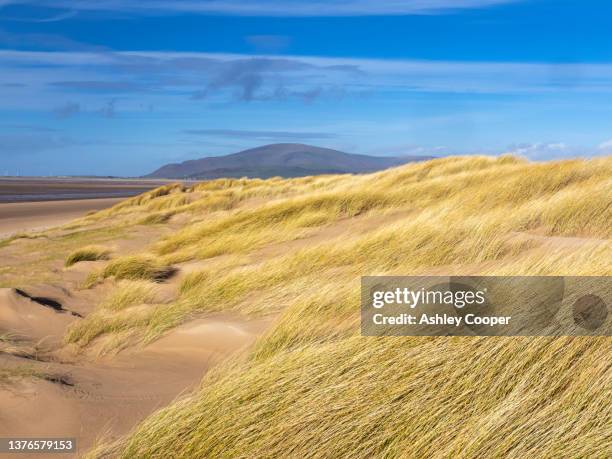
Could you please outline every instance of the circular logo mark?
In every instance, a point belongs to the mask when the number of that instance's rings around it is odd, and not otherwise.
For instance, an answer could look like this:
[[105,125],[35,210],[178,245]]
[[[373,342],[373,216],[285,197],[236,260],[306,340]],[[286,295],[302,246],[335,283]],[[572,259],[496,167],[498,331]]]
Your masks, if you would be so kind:
[[600,327],[606,320],[608,313],[607,305],[604,302],[599,296],[590,294],[580,297],[573,305],[573,317],[575,324],[581,327],[581,328],[593,331]]

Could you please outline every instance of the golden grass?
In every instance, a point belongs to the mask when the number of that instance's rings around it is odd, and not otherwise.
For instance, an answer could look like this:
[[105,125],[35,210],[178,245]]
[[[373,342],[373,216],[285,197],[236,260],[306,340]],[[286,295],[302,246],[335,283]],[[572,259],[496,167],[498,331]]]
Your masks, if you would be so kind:
[[69,267],[79,262],[84,261],[90,261],[107,260],[111,252],[108,248],[101,246],[97,246],[94,245],[81,248],[74,251],[66,258],[65,262],[65,266]]
[[[86,346],[98,337],[104,334],[123,333],[122,338],[127,339],[129,334],[124,334],[134,322],[146,320],[147,313],[153,306],[158,295],[156,284],[145,281],[121,280],[117,284],[97,306],[96,310],[88,316],[86,321],[77,321],[69,329],[65,337],[65,342]],[[107,344],[105,351],[118,350],[124,343],[117,342],[112,347]],[[130,317],[129,321],[120,319],[124,317]],[[143,308],[137,308],[142,305],[151,305]]]
[[584,339],[532,339],[442,338],[434,339],[386,338],[382,339],[354,337],[335,343],[300,348],[288,353],[279,353],[265,361],[242,366],[227,367],[208,378],[200,391],[149,418],[121,447],[121,457],[288,457],[505,457],[603,457],[608,450],[610,409],[605,388],[596,383],[609,383],[609,365],[604,362],[611,351],[604,338]]
[[152,213],[146,216],[139,221],[140,224],[147,225],[159,224],[166,223],[175,213],[171,211],[162,211],[158,212]]
[[131,299],[119,292],[73,329],[66,340],[84,347],[97,338],[106,338],[110,348],[124,346],[128,340],[152,341],[196,313],[224,312],[246,315],[278,315],[274,325],[248,352],[208,373],[199,390],[151,416],[124,440],[99,448],[94,455],[138,457],[605,457],[612,448],[612,407],[608,401],[612,389],[611,344],[607,338],[367,338],[359,336],[359,278],[363,275],[455,274],[612,275],[612,158],[533,163],[508,156],[443,158],[372,174],[260,180],[234,179],[211,181],[189,187],[167,187],[120,204],[99,219],[116,219],[129,210],[155,223],[161,212],[186,213],[192,219],[150,246],[144,254],[111,260],[100,276],[130,279],[163,280],[155,271],[186,260],[206,260],[206,267],[183,278],[176,301],[162,305],[140,300],[148,287]]
[[99,307],[109,310],[116,311],[121,310],[134,305],[146,303],[152,303],[158,293],[157,289],[155,285],[145,281],[124,281],[118,283],[100,304]]
[[[338,279],[353,280],[366,273],[413,273],[447,265],[449,270],[474,265],[477,272],[546,274],[563,270],[564,258],[575,259],[579,253],[597,253],[595,257],[582,257],[573,264],[570,273],[605,274],[611,271],[604,255],[610,250],[610,243],[604,239],[610,232],[610,200],[604,190],[609,181],[610,160],[574,161],[532,164],[511,157],[449,158],[411,165],[367,176],[340,176],[342,180],[309,178],[297,180],[300,186],[311,187],[301,196],[279,197],[188,225],[154,245],[153,254],[117,259],[105,268],[101,277],[161,280],[170,264],[192,259],[212,259],[211,270],[186,277],[180,289],[177,301],[163,308],[147,310],[147,316],[106,317],[107,322],[123,321],[126,329],[133,329],[152,340],[195,312],[234,311],[249,314],[274,313],[287,307],[287,299],[311,288],[323,289]],[[249,187],[249,180],[217,180],[194,186],[190,192],[226,192],[238,186],[247,192],[287,181],[281,180],[257,180]],[[215,272],[215,257],[236,253],[253,254],[254,262],[243,267]],[[540,238],[524,233],[533,230],[544,236],[567,235],[577,238],[553,250]],[[328,225],[341,225],[347,229],[326,239],[325,232]],[[257,251],[272,244],[280,245],[273,255],[259,256]],[[572,193],[581,198],[593,197],[581,206],[571,199]],[[350,231],[368,221],[367,231]],[[296,243],[295,248],[283,250],[282,244]],[[315,244],[307,243],[309,234],[318,238]],[[527,234],[523,239],[514,238],[516,234]],[[315,187],[317,180],[322,180],[323,186]]]
[[169,277],[173,274],[174,270],[171,266],[166,265],[162,263],[154,257],[145,255],[134,255],[121,257],[111,261],[101,272],[101,278],[113,277],[118,280],[122,279],[137,280],[149,280],[157,282],[161,282]]
[[64,271],[56,269],[59,260],[63,265],[66,259],[71,253],[84,247],[93,245],[103,246],[112,241],[128,236],[131,231],[133,235],[136,230],[122,225],[116,225],[112,222],[106,222],[103,227],[87,227],[75,228],[63,227],[51,229],[25,237],[14,239],[8,244],[0,244],[0,258],[5,263],[0,269],[0,287],[26,287],[35,283],[52,283],[61,281]]
[[45,237],[42,233],[33,233],[19,232],[1,240],[0,241],[0,248],[5,247],[9,245],[14,241],[21,239],[35,239]]

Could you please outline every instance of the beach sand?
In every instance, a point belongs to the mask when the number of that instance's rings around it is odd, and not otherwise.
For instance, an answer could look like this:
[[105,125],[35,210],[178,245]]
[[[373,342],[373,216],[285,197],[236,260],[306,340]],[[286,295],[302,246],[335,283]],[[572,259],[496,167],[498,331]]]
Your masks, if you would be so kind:
[[168,181],[137,179],[73,178],[18,178],[0,178],[0,238],[8,237],[16,233],[42,230],[63,224],[85,215],[89,212],[107,208],[130,196],[136,195],[167,183]]
[[119,198],[107,198],[105,199],[91,199],[36,202],[10,203],[0,203],[0,238],[10,236],[16,233],[42,230],[51,227],[61,225],[86,214],[91,211],[95,211],[110,207],[123,199]]

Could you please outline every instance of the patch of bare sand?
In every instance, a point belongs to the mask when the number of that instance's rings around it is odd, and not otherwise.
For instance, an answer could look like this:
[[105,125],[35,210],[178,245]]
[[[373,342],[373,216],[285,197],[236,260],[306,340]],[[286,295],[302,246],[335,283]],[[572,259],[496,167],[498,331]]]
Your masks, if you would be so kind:
[[270,323],[270,319],[249,320],[239,319],[228,316],[218,315],[194,320],[176,328],[170,333],[148,346],[145,351],[149,354],[187,356],[192,359],[196,357],[211,361],[221,358],[248,345],[267,328]]
[[[27,361],[43,373],[53,375],[48,379],[23,380],[8,388],[0,386],[0,430],[4,436],[67,436],[78,438],[79,453],[85,452],[102,435],[112,439],[126,433],[135,425],[155,410],[165,406],[181,394],[196,387],[207,370],[219,361],[251,344],[268,325],[267,321],[249,321],[220,316],[199,319],[179,327],[145,348],[132,350],[94,362],[87,361],[70,363]],[[13,366],[20,359],[10,357]],[[7,366],[7,356],[0,363]]]
[[32,296],[23,290],[5,288],[0,290],[0,332],[27,338],[33,341],[47,340],[53,343],[60,343],[66,327],[78,317],[63,308],[61,304],[52,299],[45,297]]
[[110,207],[121,201],[121,198],[108,198],[104,199],[90,199],[18,203],[0,203],[0,237],[5,237],[17,233],[44,229],[61,225],[79,217],[85,216],[87,212],[101,210]]
[[[78,411],[77,400],[64,397],[64,390],[60,385],[44,380],[37,379],[33,380],[22,380],[17,382],[9,388],[0,386],[0,432],[3,437],[36,436],[47,438],[60,438],[68,436],[70,432],[79,432],[79,426],[78,419],[68,414]],[[74,457],[74,454],[36,454],[36,457],[54,457],[59,458]],[[14,453],[4,457],[15,457]],[[16,456],[27,457],[26,455],[21,454]]]

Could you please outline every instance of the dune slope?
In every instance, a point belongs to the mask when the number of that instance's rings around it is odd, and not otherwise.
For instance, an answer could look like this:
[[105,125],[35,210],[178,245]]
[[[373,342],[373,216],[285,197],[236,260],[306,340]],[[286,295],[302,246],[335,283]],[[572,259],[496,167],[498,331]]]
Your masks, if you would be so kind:
[[[149,418],[125,440],[101,450],[126,457],[141,456],[208,457],[371,457],[375,456],[456,457],[605,457],[612,449],[612,409],[608,401],[612,390],[611,345],[608,338],[363,338],[358,335],[358,276],[364,274],[463,273],[478,274],[611,274],[612,164],[610,159],[533,164],[509,158],[452,158],[408,166],[368,176],[313,179],[291,198],[275,200],[276,188],[270,184],[262,203],[187,227],[155,246],[156,253],[172,263],[194,258],[247,257],[221,273],[211,268],[190,281],[176,307],[186,310],[235,310],[252,315],[281,310],[280,319],[243,359],[224,365],[204,380],[201,389]],[[226,195],[210,195],[211,202],[226,196],[232,207],[248,193],[260,197],[254,182],[233,182]],[[148,325],[145,332],[156,333],[155,326]]]
[[[119,286],[83,318],[72,322],[64,335],[65,348],[84,355],[121,355],[127,347],[158,346],[177,329],[214,314],[262,318],[272,325],[253,345],[209,370],[198,389],[150,416],[124,439],[97,446],[90,456],[157,457],[607,457],[612,449],[612,391],[611,344],[609,338],[483,338],[477,337],[403,338],[367,338],[359,336],[359,278],[371,274],[481,274],[612,275],[612,158],[541,163],[531,163],[512,157],[458,157],[413,164],[369,175],[335,175],[287,179],[220,179],[191,186],[171,185],[144,194],[73,223],[74,232],[99,227],[154,232],[149,243],[129,251],[113,251],[110,261],[96,261],[83,285],[91,290]],[[83,247],[98,241],[82,240]]]

